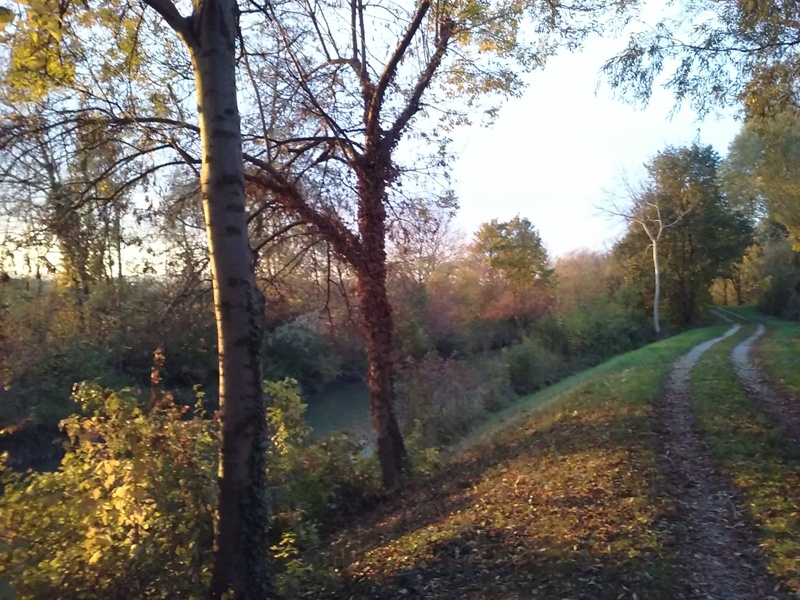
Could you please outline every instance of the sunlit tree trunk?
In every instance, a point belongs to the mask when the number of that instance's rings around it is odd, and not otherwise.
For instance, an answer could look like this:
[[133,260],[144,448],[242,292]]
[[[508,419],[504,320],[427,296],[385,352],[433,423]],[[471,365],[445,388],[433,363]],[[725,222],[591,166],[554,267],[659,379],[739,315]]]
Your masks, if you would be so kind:
[[744,299],[742,279],[741,275],[738,271],[732,281],[734,289],[736,301],[736,305],[740,306],[744,304]]
[[193,37],[188,43],[194,67],[202,148],[201,190],[213,284],[219,353],[219,396],[222,424],[219,458],[219,493],[215,529],[211,598],[219,598],[231,590],[237,600],[261,600],[268,596],[267,553],[268,505],[266,495],[266,474],[265,453],[268,441],[265,414],[266,405],[262,389],[260,348],[262,339],[263,296],[256,287],[246,221],[241,130],[236,91],[235,41],[238,13],[236,2],[228,0],[205,0],[199,13],[192,18]]

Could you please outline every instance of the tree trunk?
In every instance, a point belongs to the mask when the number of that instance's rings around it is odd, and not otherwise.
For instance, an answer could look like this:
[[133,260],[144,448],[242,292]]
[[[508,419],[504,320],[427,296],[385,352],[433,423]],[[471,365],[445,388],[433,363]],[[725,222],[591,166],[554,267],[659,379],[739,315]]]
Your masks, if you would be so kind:
[[241,133],[236,91],[235,39],[238,15],[236,2],[228,0],[204,0],[201,13],[194,18],[195,38],[191,51],[196,83],[202,147],[201,191],[212,274],[219,357],[219,399],[222,418],[218,478],[219,493],[215,527],[211,598],[219,598],[231,590],[237,600],[261,600],[268,596],[267,547],[268,513],[265,454],[268,441],[265,416],[266,404],[262,388],[260,347],[262,339],[263,297],[256,285],[247,231]]
[[121,208],[115,204],[114,225],[115,247],[116,252],[117,280],[117,284],[118,290],[121,285],[123,278],[122,253]]
[[394,410],[394,357],[392,312],[386,287],[385,217],[385,185],[377,159],[372,159],[359,178],[359,226],[362,242],[361,263],[356,269],[360,307],[363,324],[368,362],[367,385],[369,392],[371,418],[377,437],[377,448],[384,487],[393,487],[406,466],[406,452]]
[[660,271],[658,252],[658,243],[656,240],[652,240],[652,249],[655,282],[655,286],[653,312],[653,319],[654,329],[656,334],[660,334],[660,326],[659,309],[661,288]]
[[733,284],[736,296],[736,305],[740,306],[744,305],[744,300],[743,296],[742,283],[741,278],[737,276],[733,281]]
[[367,385],[369,392],[370,412],[377,439],[377,451],[381,468],[383,485],[388,488],[394,486],[405,467],[406,452],[394,410],[394,374],[393,321],[385,284],[385,265],[380,272],[373,268],[370,272],[359,271],[357,275],[368,362]]
[[693,325],[695,320],[694,318],[696,302],[695,283],[692,281],[685,299],[684,304],[683,325],[688,326]]

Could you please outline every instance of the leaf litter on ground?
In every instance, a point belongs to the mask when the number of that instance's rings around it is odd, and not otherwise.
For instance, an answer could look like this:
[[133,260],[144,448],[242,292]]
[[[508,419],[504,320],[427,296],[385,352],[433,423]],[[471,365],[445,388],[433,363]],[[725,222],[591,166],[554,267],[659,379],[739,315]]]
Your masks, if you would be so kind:
[[654,404],[670,372],[673,361],[700,342],[718,335],[727,328],[715,327],[686,333],[617,358],[612,368],[601,369],[597,377],[581,377],[574,386],[564,385],[560,397],[539,410],[522,416],[458,456],[428,480],[416,484],[373,511],[345,525],[306,560],[314,564],[317,580],[303,590],[306,597],[357,598],[593,598],[686,598],[669,518],[674,513],[659,467],[656,452]]

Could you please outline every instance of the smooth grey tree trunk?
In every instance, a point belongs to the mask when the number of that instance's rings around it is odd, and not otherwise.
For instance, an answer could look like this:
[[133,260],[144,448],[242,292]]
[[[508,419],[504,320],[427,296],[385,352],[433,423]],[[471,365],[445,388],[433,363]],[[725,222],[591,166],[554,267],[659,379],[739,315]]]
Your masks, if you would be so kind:
[[658,240],[652,239],[654,273],[655,279],[654,305],[653,308],[653,317],[654,329],[656,334],[660,334],[660,319],[659,315],[660,293],[660,270],[658,252]]
[[191,22],[195,38],[189,46],[195,74],[202,147],[201,191],[212,275],[219,356],[219,399],[222,416],[218,481],[219,492],[215,529],[211,598],[218,598],[231,590],[237,600],[261,600],[268,596],[267,550],[268,511],[265,456],[268,440],[265,415],[266,399],[262,391],[261,358],[263,296],[256,286],[247,230],[240,118],[237,104],[235,46],[238,11],[237,2],[230,0],[205,0]]

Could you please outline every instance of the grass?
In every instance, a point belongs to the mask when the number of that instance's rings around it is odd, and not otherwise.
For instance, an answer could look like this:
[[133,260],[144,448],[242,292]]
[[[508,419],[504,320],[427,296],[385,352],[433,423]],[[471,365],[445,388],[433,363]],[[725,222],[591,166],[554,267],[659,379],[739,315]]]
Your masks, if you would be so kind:
[[[757,528],[759,545],[768,570],[800,599],[800,513],[797,508],[800,495],[800,452],[781,434],[769,417],[759,411],[741,389],[729,358],[732,347],[755,330],[755,326],[747,326],[738,334],[712,348],[697,365],[691,376],[693,404],[701,429],[711,444],[720,468],[744,494],[747,513]],[[765,357],[783,356],[788,353],[782,332],[798,331],[796,326],[778,328],[768,347],[762,348]],[[782,365],[788,364],[781,358],[775,360]]]
[[796,398],[800,398],[800,354],[800,324],[795,322],[776,321],[776,323],[770,323],[770,331],[757,343],[756,350],[759,364],[767,374],[772,382]]
[[756,343],[756,361],[768,376],[771,382],[796,398],[800,398],[800,329],[800,323],[787,321],[766,315],[758,311],[755,307],[747,306],[729,307],[717,307],[740,321],[764,324],[767,328],[767,334]]
[[652,402],[660,393],[673,361],[698,343],[722,333],[727,327],[713,327],[689,332],[627,354],[520,401],[504,417],[514,420],[503,429],[486,432],[471,449],[424,483],[344,527],[314,555],[305,558],[319,576],[316,583],[305,587],[307,597],[398,598],[595,598],[680,598],[680,584],[666,516],[671,509],[659,494],[661,479],[657,469],[653,432]]
[[617,356],[610,360],[569,377],[535,393],[521,397],[502,410],[489,414],[487,419],[450,450],[449,455],[458,455],[476,445],[489,439],[509,423],[541,410],[582,386],[595,381],[600,381],[608,374],[629,369],[645,362],[664,360],[668,362],[672,360],[673,342],[683,347],[684,341],[695,340],[694,345],[723,333],[729,326],[717,326],[694,330],[656,344],[651,344],[643,348]]
[[766,315],[753,306],[720,306],[714,308],[739,322],[751,322],[760,323],[769,326],[781,326],[787,324],[787,322],[771,316]]

